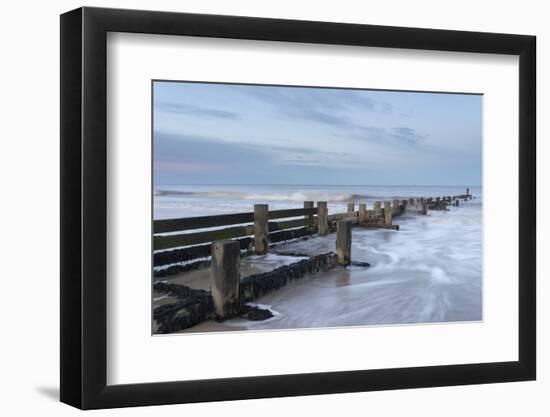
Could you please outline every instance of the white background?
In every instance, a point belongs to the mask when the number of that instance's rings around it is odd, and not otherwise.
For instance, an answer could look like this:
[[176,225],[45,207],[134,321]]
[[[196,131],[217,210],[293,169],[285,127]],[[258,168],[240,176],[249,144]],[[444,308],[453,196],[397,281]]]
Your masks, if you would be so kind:
[[[59,87],[58,14],[82,4],[72,1],[60,1],[55,3],[25,2],[4,5],[2,17],[2,100],[2,160],[0,164],[3,196],[2,217],[4,295],[0,304],[3,334],[0,359],[2,399],[1,407],[7,415],[41,414],[72,415],[77,411],[56,402],[58,390],[58,310],[59,300],[58,213],[59,207],[58,172],[58,93]],[[543,278],[550,272],[548,262],[541,258],[548,249],[549,220],[539,216],[539,380],[535,382],[338,395],[134,409],[96,412],[100,415],[176,415],[196,413],[203,415],[269,415],[313,413],[327,416],[342,413],[434,416],[444,414],[448,416],[483,415],[546,415],[548,411],[547,393],[550,389],[550,367],[544,352],[548,352],[550,308],[540,302],[550,296],[550,288]],[[526,1],[509,3],[465,1],[451,4],[435,1],[350,2],[290,1],[265,2],[249,1],[151,1],[89,1],[87,5],[293,18],[408,26],[534,34],[538,36],[538,94],[539,144],[549,125],[541,119],[549,86],[540,76],[547,69],[550,52],[547,45],[550,33],[545,17],[544,2]],[[539,151],[539,207],[548,206],[548,193],[542,194],[542,184],[548,177],[548,168],[541,167],[541,161],[550,157],[544,145]]]
[[[280,43],[236,40],[220,40],[128,34],[111,34],[108,39],[108,246],[108,366],[107,383],[117,384],[313,372],[507,361],[517,361],[517,287],[518,111],[518,58],[511,56]],[[483,93],[483,201],[484,211],[483,290],[483,322],[400,326],[384,326],[268,332],[242,332],[150,337],[150,310],[142,307],[150,304],[151,201],[149,164],[151,159],[150,117],[151,105],[151,79],[178,79],[325,86],[370,87],[409,90]],[[509,207],[500,211],[502,194],[507,196]],[[183,355],[196,361],[173,361]],[[508,239],[501,239],[500,230],[508,230]],[[223,346],[224,355],[219,355],[219,346]]]

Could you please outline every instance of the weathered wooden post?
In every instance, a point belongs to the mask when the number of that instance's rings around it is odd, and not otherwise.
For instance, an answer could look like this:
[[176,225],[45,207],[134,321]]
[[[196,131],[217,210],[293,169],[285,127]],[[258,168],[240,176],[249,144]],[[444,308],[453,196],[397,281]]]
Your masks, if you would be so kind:
[[401,214],[402,212],[402,210],[400,206],[400,201],[398,199],[394,199],[393,202],[393,209],[396,210],[396,213]]
[[349,265],[351,262],[352,229],[352,222],[348,220],[342,220],[337,222],[336,251],[338,264],[345,266]]
[[421,208],[421,214],[423,215],[427,215],[428,211],[428,204],[425,202],[423,202]]
[[317,211],[318,229],[318,233],[320,236],[324,236],[328,234],[328,209],[326,201],[318,201],[317,204],[318,213]]
[[353,217],[355,212],[355,210],[354,203],[352,202],[347,204],[347,216],[349,217]]
[[455,201],[455,206],[458,207],[459,207],[459,201],[461,200],[457,199]]
[[[312,229],[314,226],[314,218],[313,214],[307,214],[304,216],[305,226],[308,228]],[[304,201],[304,209],[310,209],[314,208],[314,202],[312,201]]]
[[466,189],[466,195],[468,199],[469,193],[469,188]]
[[230,317],[238,312],[239,306],[240,265],[240,243],[235,240],[213,241],[211,253],[212,257],[211,278],[212,297],[216,316],[221,319]]
[[363,224],[366,223],[367,220],[366,205],[365,203],[360,203],[359,206],[359,219],[358,217],[359,224]]
[[390,203],[390,201],[385,201],[384,204],[384,216],[385,224],[387,225],[391,225],[392,223],[392,211]]
[[410,198],[409,200],[409,204],[412,206],[416,205],[415,204],[415,202],[414,198]]
[[381,202],[379,201],[375,201],[373,205],[373,209],[375,213],[376,214],[380,214],[381,208]]
[[268,237],[268,204],[254,204],[254,239],[255,253],[259,255],[267,253],[269,248]]

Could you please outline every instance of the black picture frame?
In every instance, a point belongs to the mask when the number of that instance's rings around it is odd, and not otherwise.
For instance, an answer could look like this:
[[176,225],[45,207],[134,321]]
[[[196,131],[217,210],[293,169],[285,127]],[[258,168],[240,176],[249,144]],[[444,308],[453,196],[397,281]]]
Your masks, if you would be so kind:
[[[83,7],[61,15],[61,180],[61,401],[79,408],[88,409],[275,397],[532,380],[536,378],[536,125],[536,38],[532,36],[274,19]],[[345,45],[517,55],[519,59],[519,304],[519,361],[317,373],[107,386],[106,300],[107,186],[106,38],[108,32],[120,32]]]

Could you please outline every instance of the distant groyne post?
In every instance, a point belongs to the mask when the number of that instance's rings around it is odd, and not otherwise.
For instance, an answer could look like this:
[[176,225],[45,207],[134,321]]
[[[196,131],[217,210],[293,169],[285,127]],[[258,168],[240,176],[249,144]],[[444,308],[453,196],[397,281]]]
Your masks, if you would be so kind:
[[[312,214],[306,214],[304,217],[305,222],[305,226],[309,229],[313,229],[314,225],[314,215]],[[313,209],[314,207],[314,202],[312,201],[304,201],[304,209]]]
[[393,202],[393,209],[397,212],[395,213],[401,214],[402,210],[401,203],[400,205],[400,200],[396,199],[394,199]]
[[392,223],[392,210],[391,206],[390,201],[384,201],[384,221],[386,225],[391,225]]
[[337,261],[339,265],[348,266],[351,262],[352,229],[352,222],[349,220],[341,220],[337,222],[336,245]]
[[347,204],[347,216],[349,217],[353,217],[355,213],[355,206],[353,202]]
[[381,202],[379,201],[375,201],[373,207],[374,213],[376,216],[380,215],[381,209]]
[[359,205],[359,209],[358,220],[359,224],[363,224],[366,223],[367,219],[367,213],[366,204],[364,203],[360,203]]
[[469,188],[466,189],[466,195],[468,199],[469,196]]
[[266,254],[269,248],[268,237],[269,232],[268,229],[268,204],[254,204],[254,243],[255,253],[259,255]]
[[227,318],[237,313],[239,309],[240,262],[240,246],[238,241],[232,240],[217,241],[212,243],[212,247],[211,290],[215,313],[218,318]]
[[318,201],[317,204],[318,213],[317,211],[318,229],[318,233],[320,236],[324,236],[328,234],[328,207],[326,201]]

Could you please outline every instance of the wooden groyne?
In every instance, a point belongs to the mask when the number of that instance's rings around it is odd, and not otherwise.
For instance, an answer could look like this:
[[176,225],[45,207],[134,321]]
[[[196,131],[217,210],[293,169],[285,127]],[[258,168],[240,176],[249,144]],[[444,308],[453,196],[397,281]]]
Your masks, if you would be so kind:
[[[285,286],[289,281],[339,266],[344,267],[351,265],[352,227],[371,229],[379,228],[399,230],[399,225],[394,223],[396,218],[407,214],[427,215],[430,210],[449,210],[449,206],[459,207],[460,200],[466,201],[472,198],[468,189],[463,195],[422,198],[396,199],[389,201],[375,201],[371,209],[364,203],[348,202],[346,212],[329,214],[327,201],[305,201],[302,208],[279,210],[269,210],[268,204],[255,204],[252,212],[154,221],[153,253],[153,266],[158,267],[154,273],[156,280],[193,269],[210,267],[210,291],[192,289],[182,285],[157,282],[153,286],[157,293],[165,293],[176,301],[154,308],[154,316],[159,334],[188,328],[208,319],[222,320],[237,316],[242,316],[251,319],[264,319],[270,317],[270,312],[246,304],[269,292]],[[335,251],[317,256],[301,255],[306,258],[270,271],[242,278],[240,272],[240,257],[267,254],[278,244],[296,239],[306,239],[316,236],[325,236],[330,233],[336,233]],[[364,267],[370,266],[364,262],[354,264]]]

